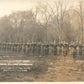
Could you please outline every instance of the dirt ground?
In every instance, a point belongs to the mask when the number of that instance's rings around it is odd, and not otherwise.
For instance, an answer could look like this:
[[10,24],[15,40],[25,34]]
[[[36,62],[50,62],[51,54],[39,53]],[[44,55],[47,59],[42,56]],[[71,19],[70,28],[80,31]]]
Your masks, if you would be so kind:
[[65,57],[59,57],[58,60],[51,62],[49,68],[48,66],[48,71],[46,73],[42,78],[37,80],[37,81],[41,81],[54,82],[52,81],[56,82],[54,81],[59,82],[69,82],[80,81],[84,81],[84,61],[80,60],[76,60],[76,62],[73,58],[69,57],[63,58]]
[[[60,57],[55,58],[57,57],[51,57],[53,58],[48,57],[44,57],[36,59],[39,61],[39,64],[41,60],[42,61],[44,62],[42,66],[41,64],[42,67],[40,72],[38,69],[31,71],[33,70],[26,72],[0,72],[0,81],[7,82],[11,82],[9,81],[14,82],[23,82],[21,81],[27,82],[25,81],[30,82],[69,82],[80,81],[84,81],[84,61],[82,60],[75,60],[71,57],[67,56],[65,59],[63,56],[58,56]],[[47,66],[46,64],[47,62]]]

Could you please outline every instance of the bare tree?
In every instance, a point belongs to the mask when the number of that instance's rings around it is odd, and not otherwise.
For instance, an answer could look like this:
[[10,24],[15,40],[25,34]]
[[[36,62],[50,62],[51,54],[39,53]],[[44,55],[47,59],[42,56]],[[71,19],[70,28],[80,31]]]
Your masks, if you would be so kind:
[[41,18],[37,21],[41,21],[40,22],[43,26],[45,28],[45,32],[46,36],[45,35],[46,39],[45,37],[47,43],[48,41],[48,27],[51,20],[52,14],[49,8],[49,3],[45,3],[39,2],[37,4],[38,16],[36,17]]
[[79,26],[81,29],[81,40],[83,44],[84,40],[84,33],[83,35],[84,27],[84,1],[80,0],[79,3],[79,5],[77,9],[74,9],[74,10],[78,16],[79,18],[79,22],[80,26]]
[[63,39],[64,30],[63,32],[64,28],[63,30],[65,22],[66,21],[64,21],[66,16],[68,15],[68,6],[66,0],[64,1],[66,2],[62,1],[54,2],[55,4],[55,9],[54,13],[55,11],[54,15],[55,13],[54,18],[56,17],[56,21],[55,21],[57,25],[58,29],[59,38],[59,42],[61,42]]

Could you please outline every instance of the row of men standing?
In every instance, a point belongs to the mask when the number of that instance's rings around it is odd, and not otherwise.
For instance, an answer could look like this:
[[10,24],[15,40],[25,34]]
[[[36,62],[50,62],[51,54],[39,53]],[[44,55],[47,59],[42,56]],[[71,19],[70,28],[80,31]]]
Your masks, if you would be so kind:
[[0,50],[7,51],[12,51],[17,53],[21,53],[22,52],[24,54],[31,55],[35,55],[33,56],[38,55],[43,55],[41,56],[51,55],[60,55],[58,56],[62,55],[63,56],[72,55],[76,56],[75,55],[77,56],[84,55],[84,46],[78,46],[80,45],[73,46],[75,45],[62,44],[58,45],[60,44],[54,45],[56,44],[0,44]]

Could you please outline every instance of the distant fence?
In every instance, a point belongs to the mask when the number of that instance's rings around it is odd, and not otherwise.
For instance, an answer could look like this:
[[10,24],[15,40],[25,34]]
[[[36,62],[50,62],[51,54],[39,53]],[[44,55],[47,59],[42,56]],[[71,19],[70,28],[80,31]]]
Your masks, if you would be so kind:
[[57,56],[64,55],[62,56],[73,55],[74,57],[77,56],[84,56],[84,46],[82,45],[76,45],[62,44],[47,44],[33,43],[29,44],[25,43],[27,44],[23,43],[0,43],[0,51],[12,51],[16,53],[21,53],[29,55],[37,56],[41,56],[54,55],[59,55]]

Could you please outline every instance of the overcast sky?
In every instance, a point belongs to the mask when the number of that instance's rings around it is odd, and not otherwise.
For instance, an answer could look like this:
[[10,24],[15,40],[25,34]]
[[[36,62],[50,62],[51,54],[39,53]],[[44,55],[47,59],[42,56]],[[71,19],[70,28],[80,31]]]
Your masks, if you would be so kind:
[[35,4],[36,3],[32,0],[31,1],[29,0],[0,0],[0,17],[10,13],[13,11],[22,10],[26,10],[32,8]]
[[[17,11],[17,10],[27,10],[30,9],[35,6],[37,1],[44,1],[45,2],[45,1],[51,1],[51,0],[0,0],[0,17],[11,13],[11,12],[13,12],[13,11]],[[69,1],[76,1],[76,0],[69,0]],[[52,0],[53,1],[53,0]],[[54,1],[55,1],[55,0]],[[57,0],[56,0],[57,1]]]

